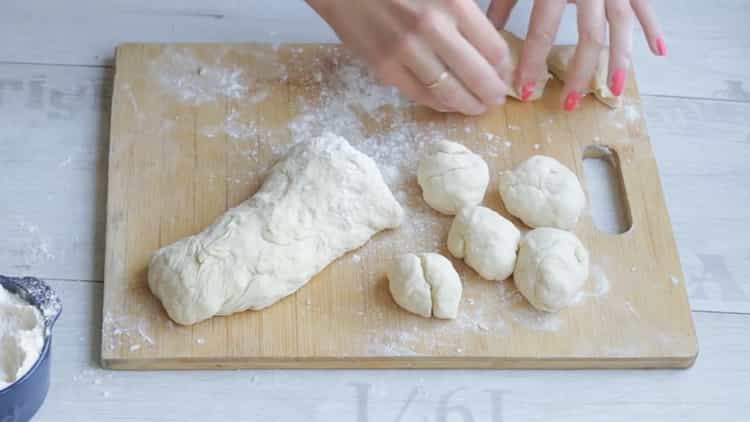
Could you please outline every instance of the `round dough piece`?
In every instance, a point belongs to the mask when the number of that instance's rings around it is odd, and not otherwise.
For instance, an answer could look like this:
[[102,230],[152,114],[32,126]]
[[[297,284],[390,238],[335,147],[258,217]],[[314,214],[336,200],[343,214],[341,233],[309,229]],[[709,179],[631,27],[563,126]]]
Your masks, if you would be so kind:
[[459,304],[462,294],[462,286],[459,276],[448,259],[436,253],[422,253],[420,254],[407,254],[401,255],[394,259],[387,273],[389,284],[389,289],[394,300],[401,307],[415,314],[428,318],[432,316],[445,319],[453,319],[457,317]]
[[511,222],[492,210],[481,206],[463,208],[455,218],[448,234],[447,245],[450,252],[454,257],[462,259],[484,279],[500,281],[509,277],[513,272],[516,261],[516,254],[521,236],[520,232]]
[[582,187],[576,175],[562,164],[553,158],[541,155],[535,155],[518,165],[513,171],[506,171],[501,174],[499,185],[499,192],[507,210],[532,228],[541,227],[554,227],[569,230],[574,227],[586,205],[586,198]]
[[581,290],[589,274],[589,257],[588,252],[576,236],[569,232],[553,228],[539,228],[529,232],[521,241],[514,276],[514,280],[518,289],[534,307],[540,310],[550,312],[556,312],[570,305]]
[[424,200],[434,209],[444,214],[455,215],[461,208],[479,204],[483,199],[489,180],[489,173],[488,166],[480,156],[472,152],[462,145],[451,141],[444,140],[428,147],[418,166],[418,182],[422,190]]

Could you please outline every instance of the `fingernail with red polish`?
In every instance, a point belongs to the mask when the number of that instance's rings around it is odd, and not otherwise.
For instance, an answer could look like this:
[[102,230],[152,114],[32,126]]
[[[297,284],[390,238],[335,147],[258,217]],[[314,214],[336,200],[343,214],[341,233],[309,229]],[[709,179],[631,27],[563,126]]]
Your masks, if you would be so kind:
[[563,107],[565,111],[573,111],[578,105],[582,95],[576,91],[572,91],[566,96]]
[[657,37],[655,41],[656,43],[657,54],[660,56],[665,56],[666,54],[666,49],[664,41],[661,37]]
[[534,89],[535,83],[536,82],[530,81],[532,82],[528,82],[522,86],[521,91],[521,100],[523,101],[527,101],[528,99],[532,94]]
[[621,96],[624,86],[625,78],[625,73],[624,69],[617,69],[613,74],[610,81],[610,89],[615,96]]

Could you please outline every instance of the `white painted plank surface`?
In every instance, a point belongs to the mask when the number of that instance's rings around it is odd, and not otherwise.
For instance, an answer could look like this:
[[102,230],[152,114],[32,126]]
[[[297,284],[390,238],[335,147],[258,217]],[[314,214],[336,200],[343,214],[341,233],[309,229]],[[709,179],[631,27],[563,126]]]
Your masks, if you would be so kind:
[[[99,3],[80,0],[57,2],[50,0],[36,0],[4,4],[0,20],[0,62],[20,62],[110,65],[115,45],[125,42],[225,41],[229,42],[258,41],[272,42],[281,41],[331,42],[337,40],[333,32],[302,0],[262,1],[223,0],[208,2],[199,0],[154,2],[145,0],[126,1],[122,0]],[[650,55],[639,29],[634,33],[634,57],[642,94],[704,98],[721,98],[750,102],[750,76],[746,69],[750,68],[750,7],[745,0],[727,0],[712,2],[710,6],[699,0],[676,2],[657,1],[653,3],[663,27],[669,56],[661,59]],[[532,0],[521,0],[508,25],[515,31],[523,34]],[[570,5],[561,29],[560,42],[573,42],[576,38],[574,9]]]
[[107,69],[76,67],[0,65],[0,217],[0,274],[31,274],[48,278],[102,280],[106,182],[111,72]]
[[99,327],[97,323],[101,310],[101,285],[94,283],[57,283],[52,285],[62,296],[65,308],[54,334],[52,389],[37,421],[235,421],[239,420],[270,421],[484,421],[501,422],[538,420],[549,421],[600,421],[605,416],[609,422],[641,420],[735,420],[750,410],[746,397],[746,380],[750,373],[750,316],[695,313],[701,351],[695,366],[689,370],[525,371],[466,370],[310,370],[174,371],[146,372],[101,370],[98,365]]
[[710,310],[750,313],[750,245],[747,241],[747,225],[750,220],[750,190],[748,186],[750,175],[750,105],[729,102],[691,101],[646,97],[644,101],[647,123],[660,172],[684,272],[687,279],[691,305],[694,310]]

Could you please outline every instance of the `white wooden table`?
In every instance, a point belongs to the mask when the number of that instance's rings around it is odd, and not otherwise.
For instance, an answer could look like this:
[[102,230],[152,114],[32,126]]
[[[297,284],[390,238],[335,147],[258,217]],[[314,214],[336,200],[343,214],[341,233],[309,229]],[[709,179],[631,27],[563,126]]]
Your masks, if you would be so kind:
[[[398,421],[659,420],[742,420],[749,417],[750,337],[750,187],[750,5],[745,0],[665,2],[655,4],[663,24],[669,56],[665,59],[650,58],[641,37],[636,36],[635,65],[683,265],[700,343],[700,356],[690,370],[575,371],[403,370],[308,370],[129,372],[104,371],[98,365],[100,327],[112,49],[119,41],[335,41],[335,35],[300,1],[181,1],[113,0],[106,2],[36,0],[3,3],[0,22],[0,274],[31,274],[49,280],[62,296],[65,308],[55,332],[52,387],[38,421],[250,421]],[[514,17],[510,28],[522,31],[527,1]]]

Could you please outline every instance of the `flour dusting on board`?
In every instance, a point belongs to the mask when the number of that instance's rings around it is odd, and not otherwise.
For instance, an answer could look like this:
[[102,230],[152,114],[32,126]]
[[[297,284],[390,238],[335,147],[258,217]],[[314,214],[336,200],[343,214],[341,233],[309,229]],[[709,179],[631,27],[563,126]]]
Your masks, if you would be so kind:
[[149,332],[149,322],[144,319],[135,319],[125,316],[116,316],[109,312],[105,312],[103,320],[102,334],[103,342],[102,347],[107,351],[112,351],[122,346],[126,346],[129,351],[133,352],[145,347],[152,347],[155,343]]
[[[253,76],[236,67],[204,62],[182,50],[168,49],[151,65],[162,87],[188,104],[197,105],[220,98],[241,100],[234,104],[229,101],[222,121],[204,124],[196,129],[209,142],[226,141],[227,152],[244,157],[248,170],[227,180],[232,183],[253,183],[296,143],[305,142],[327,130],[344,137],[356,148],[375,160],[386,182],[406,213],[400,229],[380,233],[364,246],[341,260],[367,269],[358,288],[368,298],[379,297],[367,310],[359,310],[356,316],[376,323],[367,325],[378,327],[366,331],[368,354],[399,356],[429,354],[447,350],[461,354],[466,346],[460,341],[506,341],[513,329],[562,332],[566,329],[564,319],[558,315],[538,311],[531,307],[510,280],[497,283],[482,280],[460,261],[453,260],[464,284],[464,294],[458,318],[452,322],[421,318],[399,310],[398,319],[384,309],[396,306],[382,285],[385,266],[394,255],[405,252],[439,252],[451,258],[445,250],[445,237],[452,218],[435,212],[424,203],[415,177],[419,156],[426,146],[457,133],[481,140],[475,152],[494,159],[509,154],[513,146],[511,140],[476,127],[472,121],[456,116],[443,115],[420,121],[419,113],[432,113],[422,109],[417,109],[394,88],[379,85],[364,66],[335,49],[312,57],[302,57],[303,50],[289,49],[291,64],[285,65],[270,56],[265,59],[276,61],[266,66],[282,68],[276,77],[286,81],[296,69],[295,60],[307,67],[297,83],[288,85],[295,113],[287,122],[283,119],[273,123],[239,109],[241,105],[251,103],[264,108],[269,92],[254,82]],[[115,342],[126,341],[129,347],[151,347],[150,337],[137,329],[139,322],[124,324],[105,315],[105,330]],[[588,289],[577,299],[581,301],[606,295],[610,287],[609,281],[601,268],[594,265]],[[308,299],[304,308],[313,313],[317,305]],[[520,132],[520,126],[507,124],[510,132]],[[194,343],[203,344],[204,338],[197,338]]]
[[192,54],[183,49],[167,47],[157,59],[150,64],[150,69],[156,80],[160,82],[161,86],[184,101],[189,103],[198,105],[222,97],[238,99],[246,96],[252,83],[239,67],[222,65],[215,63],[207,63],[200,60]]

